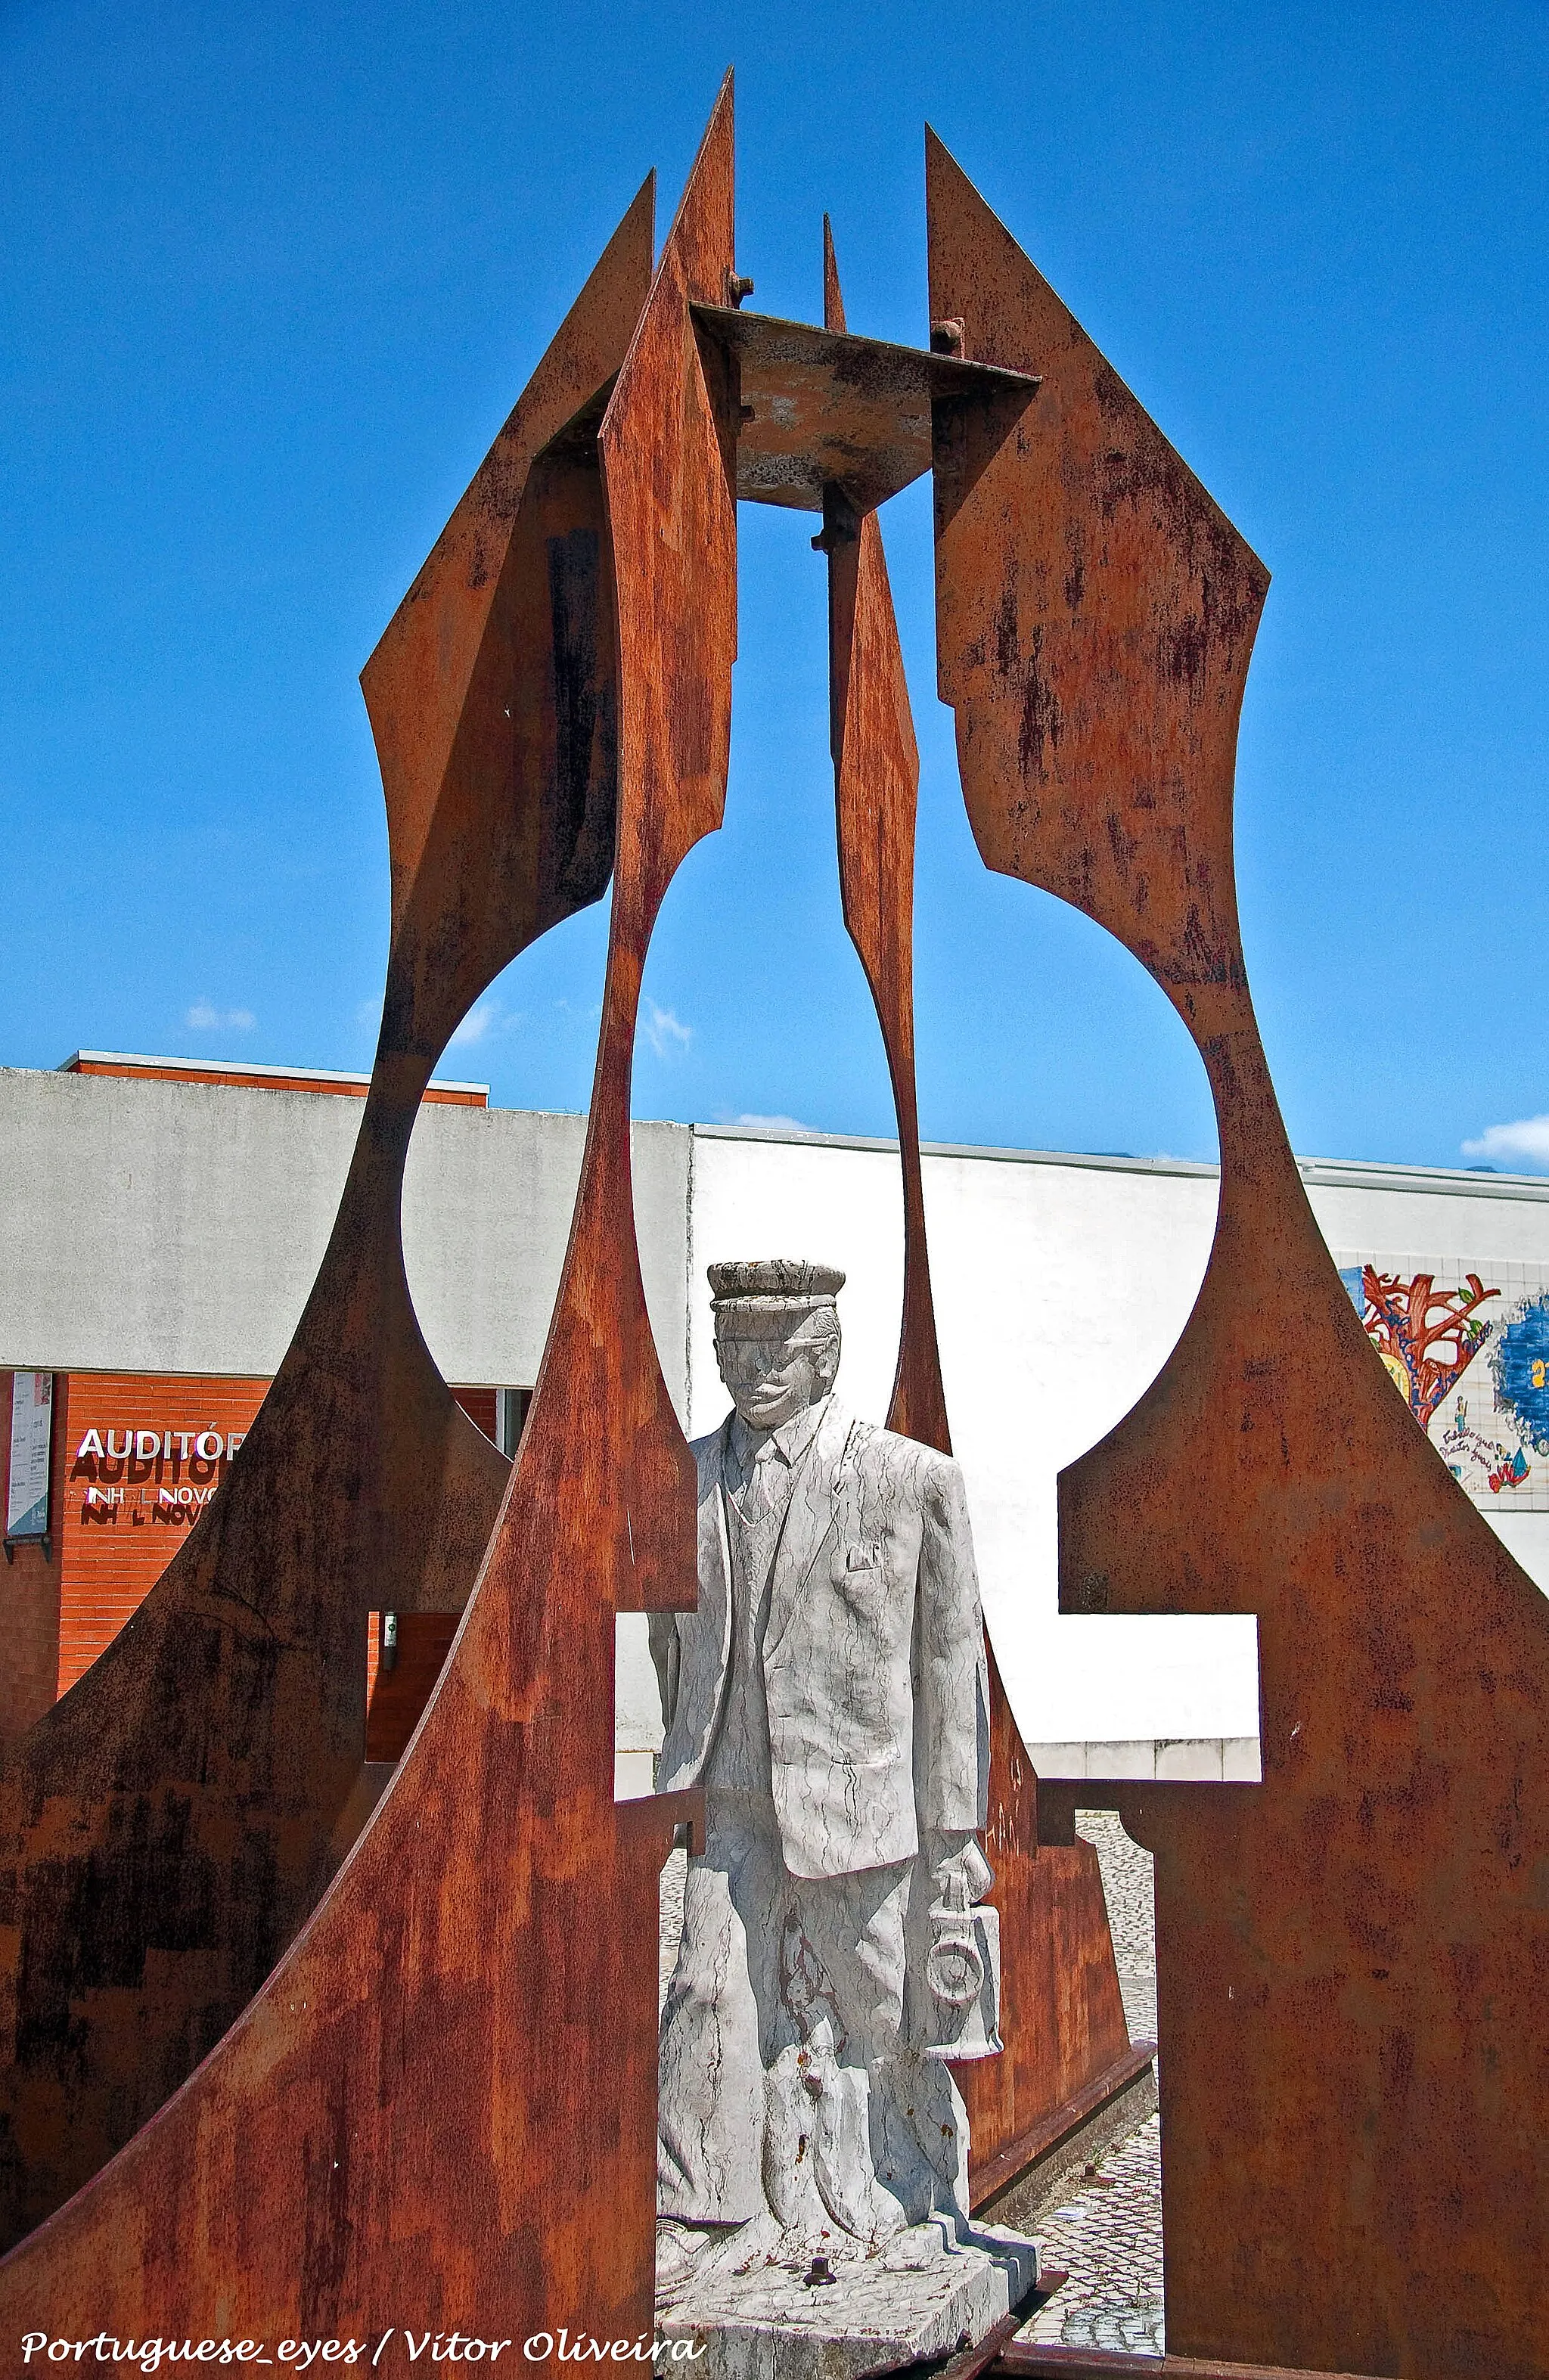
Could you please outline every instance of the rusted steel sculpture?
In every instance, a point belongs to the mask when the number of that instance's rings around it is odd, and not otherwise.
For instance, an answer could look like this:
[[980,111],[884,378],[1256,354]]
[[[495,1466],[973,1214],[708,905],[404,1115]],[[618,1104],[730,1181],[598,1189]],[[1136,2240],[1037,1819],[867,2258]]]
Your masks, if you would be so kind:
[[[996,2380],[1363,2380],[1363,2375],[1195,2358],[1133,2354],[1059,2346],[1037,2346],[1023,2338],[1015,2338],[979,2366],[981,2371],[993,2372]],[[959,2372],[954,2363],[946,2366],[941,2380],[977,2380],[965,2369]]]
[[[1212,1266],[1186,1336],[1141,1405],[1061,1482],[1061,1596],[1071,1610],[1255,1611],[1264,1675],[1262,1787],[1094,1787],[1157,1853],[1170,2368],[1185,2374],[1310,2368],[1455,2380],[1543,2380],[1549,2232],[1549,1611],[1414,1430],[1358,1322],[1308,1210],[1257,1038],[1236,919],[1229,818],[1238,716],[1266,574],[937,143],[928,152],[933,352],[853,338],[828,251],[823,329],[744,314],[734,261],[729,81],[653,278],[642,192],[364,674],[392,825],[395,926],[381,1050],[339,1224],[295,1344],[224,1495],[131,1627],[0,1778],[17,2061],[6,2152],[14,2223],[86,2183],[0,2267],[0,2333],[379,2337],[411,2289],[416,2323],[639,2338],[651,2319],[657,1870],[692,1796],[612,1802],[614,1616],[694,1595],[692,1474],[647,1328],[629,1191],[628,1079],[642,965],[661,899],[689,848],[721,821],[727,763],[738,495],[823,513],[830,569],[836,795],[845,913],[876,999],[898,1104],[909,1261],[893,1424],[945,1447],[915,1108],[909,946],[916,762],[875,506],[934,466],[940,691],[954,707],[968,812],[987,864],[1058,893],[1119,936],[1167,990],[1205,1059],[1221,1128],[1223,1198]],[[604,886],[616,885],[593,1106],[565,1278],[514,1480],[456,1410],[418,1335],[403,1279],[397,1202],[413,1112],[449,1031],[509,955]],[[1105,2088],[1124,2034],[1086,1847],[1038,1847],[1033,1779],[997,1686],[992,1841],[1006,1922],[1008,2054],[972,2075],[981,2198],[1037,2144],[1051,2105]],[[488,1536],[479,1581],[424,1718],[369,1823],[360,1785],[365,1610],[457,1611]],[[1115,2372],[1128,2360],[993,2341],[951,2372]],[[1076,1788],[1044,1788],[1045,1816],[1068,1828]]]
[[[899,1354],[886,1426],[948,1452],[950,1442],[930,1281],[920,1143],[914,1044],[912,931],[918,754],[880,528],[874,508],[859,506],[842,480],[823,489],[823,529],[819,540],[828,561],[831,727],[841,895],[846,924],[864,969],[881,1026],[898,1125],[904,1201],[905,1264]],[[824,328],[845,334],[847,326],[831,229],[824,219]]]
[[1262,1786],[1079,1788],[1082,1801],[1109,1800],[1156,1857],[1168,2339],[1180,2354],[1450,2380],[1540,2380],[1549,2369],[1549,1605],[1480,1519],[1395,1398],[1319,1234],[1287,1144],[1252,1013],[1236,916],[1230,816],[1238,715],[1267,574],[949,158],[933,140],[927,163],[932,311],[962,355],[1043,375],[1038,406],[998,444],[962,409],[937,409],[937,646],[971,824],[987,864],[1059,894],[1116,933],[1160,982],[1196,1041],[1212,1084],[1221,1140],[1221,1208],[1211,1265],[1186,1335],[1140,1406],[1060,1481],[1061,1602],[1070,1611],[1255,1612],[1262,1669]]
[[609,556],[596,456],[595,407],[620,366],[650,285],[653,194],[642,188],[368,665],[362,680],[382,763],[392,858],[392,930],[381,1044],[333,1237],[295,1338],[223,1492],[139,1612],[99,1661],[23,1741],[0,1776],[0,2243],[7,2245],[64,2201],[146,2121],[248,2004],[319,1897],[370,1808],[362,1776],[367,1612],[456,1611],[465,1603],[499,1509],[510,1465],[457,1407],[421,1336],[405,1279],[399,1211],[406,1154],[425,1083],[457,1021],[518,950],[605,889],[613,856],[617,687]]
[[[930,396],[1031,385],[943,358],[740,316],[733,252],[730,88],[722,96],[645,306],[650,199],[643,191],[364,674],[392,824],[395,926],[382,1046],[356,1167],[316,1293],[225,1503],[74,1706],[132,1677],[159,1708],[194,1589],[285,1641],[274,1688],[253,1692],[250,1729],[290,1744],[280,1792],[214,1764],[197,1815],[207,1832],[286,1823],[290,1869],[256,1901],[270,1922],[261,1952],[212,1990],[206,1961],[173,1962],[161,2008],[126,1988],[121,2021],[174,2046],[148,2067],[92,2058],[91,2090],[135,2084],[93,2131],[91,2094],[78,2088],[54,2153],[30,2177],[34,2214],[144,2124],[117,2160],[7,2263],[6,2317],[67,2329],[107,2294],[121,2329],[176,2326],[199,2287],[218,2291],[223,2323],[335,2328],[385,2299],[409,2240],[424,2320],[479,2302],[485,2320],[539,2329],[584,2303],[599,2326],[640,2325],[650,2314],[653,1974],[633,1946],[654,1924],[657,1867],[682,1811],[667,1801],[613,1808],[609,1695],[613,1616],[694,1594],[692,1472],[647,1329],[629,1198],[628,1079],[641,967],[665,889],[691,843],[720,822],[728,752],[737,487],[770,501],[819,503],[837,464],[866,507],[927,467]],[[262,1980],[359,1824],[364,1615],[372,1603],[443,1615],[461,1608],[506,1467],[453,1410],[412,1323],[396,1232],[403,1160],[419,1097],[450,1030],[513,952],[606,883],[616,883],[596,1087],[570,1253],[519,1467],[444,1682],[388,1795],[299,1940]],[[896,675],[884,688],[910,759],[893,784],[841,783],[850,917],[880,990],[912,1185],[911,1281],[901,1374],[921,1384],[894,1416],[945,1443],[923,1243],[908,984],[914,784],[907,705]],[[254,1525],[266,1495],[286,1523],[275,1430],[321,1407],[340,1435],[367,1440],[363,1479],[317,1473],[315,1531],[278,1564]],[[191,2058],[165,2012],[202,1988],[205,2049],[246,1993],[251,2002],[199,2073],[147,2124]],[[867,516],[862,616],[897,664],[876,523]],[[1104,2068],[1117,1995],[1086,2039],[1044,2023],[1038,2045]],[[229,1660],[189,1702],[205,1742],[229,1725]],[[123,1826],[120,1802],[79,1795],[76,1826],[111,1883],[96,1838]],[[880,840],[865,890],[855,873],[866,801],[877,799]],[[176,1907],[197,1861],[162,1869]],[[453,2041],[465,2092],[447,2095],[445,2055]],[[549,2096],[556,2071],[567,2078],[563,2128]],[[1030,1773],[1018,1843],[1032,1844]],[[789,436],[792,391],[807,443]]]
[[[840,881],[845,918],[872,993],[886,1052],[898,1123],[904,1202],[905,1261],[900,1344],[887,1426],[948,1452],[952,1451],[930,1283],[914,1058],[912,930],[918,755],[879,523],[839,481],[823,489],[822,546],[828,558],[831,710]],[[1085,1842],[1039,1848],[1036,1780],[991,1648],[991,1803],[984,1840],[994,1865],[1003,1947],[1002,2055],[963,2066],[957,2077],[969,2111],[971,2203],[982,2206],[1040,2155],[1146,2071],[1152,2046],[1130,2046],[1095,1852]],[[832,333],[847,329],[832,233],[824,221],[824,325]]]
[[[606,2338],[649,2329],[653,2284],[655,1963],[638,1949],[656,1935],[659,1866],[688,1808],[673,1797],[613,1804],[611,1678],[615,1613],[694,1594],[692,1475],[647,1328],[631,1207],[628,1094],[641,965],[661,896],[686,851],[721,820],[736,624],[731,394],[700,361],[689,305],[722,292],[733,258],[730,88],[718,104],[601,427],[577,419],[573,381],[547,433],[574,501],[545,544],[579,519],[602,540],[581,683],[601,683],[615,620],[604,551],[611,540],[620,654],[615,892],[594,1097],[569,1251],[515,1478],[440,1688],[370,1826],[289,1953],[204,2066],[104,2172],[8,2260],[0,2301],[11,2328],[93,2332],[108,2305],[119,2332],[348,2333],[385,2327],[407,2285],[432,2329],[478,2318],[516,2338],[579,2320]],[[377,680],[407,715],[415,689],[389,650]]]

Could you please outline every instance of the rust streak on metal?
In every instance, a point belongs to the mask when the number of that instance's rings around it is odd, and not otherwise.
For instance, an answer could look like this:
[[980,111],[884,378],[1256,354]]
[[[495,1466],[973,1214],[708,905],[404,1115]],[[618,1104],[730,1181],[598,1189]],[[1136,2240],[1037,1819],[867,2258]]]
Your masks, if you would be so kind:
[[[844,491],[825,489],[822,544],[828,559],[831,716],[840,882],[846,924],[868,978],[884,1038],[898,1123],[905,1220],[905,1266],[900,1343],[887,1426],[946,1452],[951,1446],[930,1279],[916,1087],[912,945],[918,754],[879,522],[872,511],[858,517]],[[1069,2128],[1071,2106],[1131,2054],[1095,1852],[1085,1843],[1039,1850],[1036,1780],[991,1649],[990,1665],[991,1766],[986,1843],[996,1878],[993,1898],[1001,1913],[1004,1960],[1003,2054],[957,2070],[970,2117],[971,2192],[977,2204]],[[824,327],[844,332],[845,314],[831,227],[824,218]]]
[[1138,2355],[1073,2347],[1045,2346],[1017,2338],[1001,2350],[992,2369],[1006,2380],[1372,2380],[1373,2376],[1174,2356]]
[[[918,1114],[913,1019],[912,923],[919,759],[879,522],[874,512],[857,517],[840,490],[830,488],[824,501],[824,540],[828,563],[831,729],[841,892],[846,926],[864,967],[883,1033],[898,1125],[905,1208],[905,1274],[899,1352],[888,1417],[890,1427],[943,1451],[951,1449],[929,1272]],[[825,310],[838,311],[827,327],[844,328],[831,231],[824,221]]]
[[[729,75],[657,271],[647,309],[601,430],[601,447],[617,579],[621,655],[620,771],[631,798],[621,816],[604,1023],[589,1154],[579,1196],[575,1242],[593,1236],[592,1262],[611,1295],[607,1325],[625,1333],[631,1495],[653,1524],[635,1531],[632,1568],[620,1588],[619,1609],[692,1608],[697,1596],[694,1467],[666,1391],[647,1320],[629,1195],[628,1086],[645,947],[668,883],[692,844],[722,823],[729,758],[731,683],[737,633],[735,459],[738,402],[735,364],[696,333],[691,310],[734,272],[734,162]],[[615,1135],[604,1158],[590,1159],[599,1131]]]
[[[422,2318],[525,2333],[584,2314],[602,2336],[650,2324],[655,2012],[653,1967],[634,1948],[655,1930],[658,1867],[678,1813],[671,1803],[616,1820],[612,1801],[611,1674],[614,1611],[647,1596],[693,1591],[687,1448],[647,1373],[628,1172],[628,1081],[640,967],[654,909],[683,851],[720,818],[735,602],[729,542],[701,548],[692,594],[720,630],[696,643],[658,583],[661,610],[640,616],[652,530],[697,527],[732,505],[722,460],[696,439],[705,412],[681,284],[702,261],[731,262],[731,94],[719,104],[615,399],[631,409],[632,469],[674,492],[669,520],[648,520],[615,474],[609,488],[624,654],[616,897],[595,1092],[571,1248],[514,1485],[442,1682],[395,1783],[310,1925],[214,2057],[91,2188],[10,2259],[1,2289],[7,2319],[60,2330],[108,2307],[120,2331],[193,2326],[344,2333],[396,2301],[409,2253]],[[640,674],[651,637],[676,637],[679,668],[669,714],[658,681]],[[687,704],[707,733],[691,747],[671,741]]]
[[[674,868],[724,802],[735,595],[731,483],[688,321],[686,288],[732,264],[730,85],[717,106],[604,425],[620,653],[616,889],[594,1095],[574,1223],[554,1320],[509,1494],[440,1682],[393,1783],[308,1926],[211,2058],[103,2173],[0,2267],[0,2321],[58,2334],[109,2323],[116,2332],[377,2337],[409,2284],[426,2324],[517,2338],[582,2319],[602,2338],[650,2328],[653,2277],[656,1966],[637,1947],[656,1937],[659,1865],[692,1803],[613,1805],[612,1670],[616,1609],[693,1595],[692,1470],[648,1344],[630,1197],[628,1096],[640,972],[652,919]],[[628,455],[608,443],[626,423]]]
[[465,1602],[505,1491],[510,1465],[457,1408],[424,1346],[404,1278],[400,1214],[404,1164],[422,1091],[452,1030],[482,990],[526,942],[605,889],[613,843],[616,691],[611,586],[594,431],[570,425],[616,375],[643,303],[652,263],[650,186],[636,200],[370,662],[362,681],[382,763],[393,865],[393,928],[380,1046],[335,1231],[293,1342],[225,1488],[143,1606],[100,1660],[15,1751],[0,1778],[0,1864],[6,1910],[0,1975],[1,2239],[8,2244],[70,2194],[129,2137],[215,2043],[262,1981],[318,1897],[371,1805],[362,1777],[365,1622],[370,1608],[457,1610]]
[[1209,1272],[1182,1342],[1137,1409],[1060,1480],[1061,1601],[1067,1611],[1253,1612],[1261,1650],[1262,1787],[1080,1787],[1082,1801],[1113,1801],[1155,1854],[1168,2338],[1187,2353],[1459,2380],[1543,2380],[1549,2240],[1549,2050],[1542,2015],[1549,1962],[1549,1808],[1528,1783],[1549,1768],[1549,1605],[1484,1525],[1397,1399],[1335,1271],[1294,1164],[1255,1025],[1237,923],[1230,819],[1238,711],[1268,574],[937,142],[927,165],[932,316],[962,319],[966,355],[1043,375],[1038,404],[1010,427],[941,407],[936,431],[938,652],[971,824],[988,865],[1057,893],[1114,931],[1161,983],[1201,1051],[1222,1141],[1221,1206]]

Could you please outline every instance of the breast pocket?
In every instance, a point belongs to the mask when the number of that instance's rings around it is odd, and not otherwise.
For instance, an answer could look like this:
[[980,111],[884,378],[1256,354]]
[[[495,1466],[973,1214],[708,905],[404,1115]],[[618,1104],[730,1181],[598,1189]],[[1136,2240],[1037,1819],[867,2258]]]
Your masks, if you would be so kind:
[[835,1545],[830,1565],[831,1584],[857,1615],[871,1621],[879,1617],[888,1597],[889,1582],[884,1545],[879,1539]]

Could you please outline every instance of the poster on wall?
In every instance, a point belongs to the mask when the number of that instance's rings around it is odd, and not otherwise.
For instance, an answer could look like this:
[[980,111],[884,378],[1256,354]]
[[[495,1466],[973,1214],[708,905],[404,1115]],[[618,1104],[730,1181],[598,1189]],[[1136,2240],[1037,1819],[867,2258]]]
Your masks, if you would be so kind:
[[12,1374],[12,1405],[6,1529],[6,1540],[39,1539],[49,1534],[49,1477],[52,1428],[54,1377],[50,1372],[17,1371]]
[[1471,1498],[1486,1510],[1549,1511],[1549,1270],[1519,1263],[1340,1255],[1336,1257],[1347,1288],[1387,1371],[1433,1445]]

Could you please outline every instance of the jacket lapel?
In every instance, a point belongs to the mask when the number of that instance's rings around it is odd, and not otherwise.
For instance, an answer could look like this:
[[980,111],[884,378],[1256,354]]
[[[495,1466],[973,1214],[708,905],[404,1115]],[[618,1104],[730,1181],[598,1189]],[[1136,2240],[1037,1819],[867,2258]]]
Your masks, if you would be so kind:
[[798,1468],[774,1562],[763,1652],[766,1668],[786,1635],[804,1585],[833,1535],[836,1524],[836,1486],[854,1422],[849,1414],[832,1398],[806,1456]]

